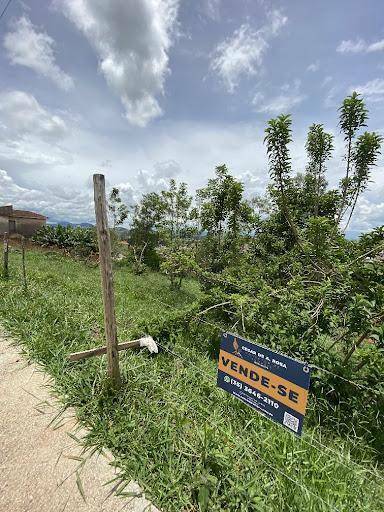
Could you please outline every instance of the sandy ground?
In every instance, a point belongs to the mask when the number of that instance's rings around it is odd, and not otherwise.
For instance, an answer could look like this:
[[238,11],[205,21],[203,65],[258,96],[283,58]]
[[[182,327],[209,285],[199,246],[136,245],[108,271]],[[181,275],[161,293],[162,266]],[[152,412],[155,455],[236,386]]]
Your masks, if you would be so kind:
[[124,498],[114,495],[113,489],[117,482],[104,485],[117,476],[114,468],[109,464],[113,459],[109,453],[89,455],[84,465],[79,458],[85,459],[80,445],[67,434],[73,433],[78,438],[84,436],[84,431],[77,431],[73,411],[66,411],[64,417],[54,419],[60,409],[50,394],[47,377],[37,366],[28,364],[17,347],[13,346],[10,339],[0,329],[0,512],[145,512],[158,512],[158,510],[145,499],[136,483],[132,482],[123,490],[132,494]]

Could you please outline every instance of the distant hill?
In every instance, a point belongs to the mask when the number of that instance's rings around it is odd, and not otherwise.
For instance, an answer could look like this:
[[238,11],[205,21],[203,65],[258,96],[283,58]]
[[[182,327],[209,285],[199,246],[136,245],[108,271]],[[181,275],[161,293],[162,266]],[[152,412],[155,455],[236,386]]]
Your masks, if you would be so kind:
[[127,240],[129,232],[129,230],[128,229],[121,226],[117,226],[119,227],[116,227],[116,231],[118,235],[121,240]]
[[47,223],[52,226],[56,226],[60,225],[64,227],[70,226],[75,227],[84,227],[82,228],[94,227],[94,225],[88,222],[74,223],[70,222],[66,220],[59,220],[55,221],[51,221]]
[[[75,223],[65,220],[54,220],[47,223],[47,224],[52,226],[56,226],[60,225],[64,227],[70,226],[73,227],[77,227],[88,228],[95,227],[94,224],[87,222]],[[117,226],[119,227],[116,227],[116,231],[120,239],[125,240],[129,237],[128,236],[129,230],[126,228],[121,226]]]

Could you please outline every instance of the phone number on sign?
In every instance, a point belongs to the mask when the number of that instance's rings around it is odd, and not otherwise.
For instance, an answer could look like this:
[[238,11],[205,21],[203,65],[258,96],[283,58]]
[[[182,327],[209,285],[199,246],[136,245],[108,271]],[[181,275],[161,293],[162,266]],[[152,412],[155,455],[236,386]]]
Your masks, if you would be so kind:
[[269,405],[274,407],[275,409],[279,409],[279,404],[267,396],[260,393],[251,388],[246,385],[244,387],[244,391],[252,395],[258,399]]

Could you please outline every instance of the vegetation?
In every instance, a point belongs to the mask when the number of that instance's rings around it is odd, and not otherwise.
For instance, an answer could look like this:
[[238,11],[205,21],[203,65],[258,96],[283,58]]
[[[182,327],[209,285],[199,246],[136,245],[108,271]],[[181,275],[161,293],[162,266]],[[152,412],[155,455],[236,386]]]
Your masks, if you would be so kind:
[[[126,340],[149,331],[150,326],[155,326],[159,343],[182,356],[183,361],[164,350],[154,357],[143,351],[128,351],[121,353],[121,365],[124,384],[118,394],[113,394],[105,385],[105,356],[71,364],[66,358],[70,352],[86,349],[103,343],[103,317],[98,268],[56,253],[31,250],[27,252],[28,294],[23,291],[21,276],[21,254],[15,249],[10,254],[10,281],[0,280],[0,314],[4,327],[19,338],[29,355],[54,377],[56,392],[64,407],[74,406],[81,421],[90,428],[87,443],[89,447],[110,448],[121,471],[121,481],[116,489],[124,498],[124,487],[131,478],[137,479],[149,497],[164,511],[268,511],[289,510],[294,512],[330,510],[380,512],[384,501],[383,472],[376,470],[375,453],[362,436],[340,436],[339,405],[334,404],[332,410],[333,424],[319,426],[319,410],[326,398],[311,397],[305,425],[305,436],[300,440],[248,408],[216,387],[216,362],[210,358],[212,347],[218,345],[218,333],[213,334],[206,324],[191,323],[189,334],[179,329],[168,330],[170,324],[175,324],[175,318],[185,316],[202,297],[196,282],[187,280],[180,291],[171,290],[162,274],[149,272],[137,277],[122,266],[115,270],[116,307],[120,341]],[[353,421],[366,423],[365,409],[355,408]],[[315,386],[320,386],[317,371],[313,379]]]
[[48,225],[43,227],[33,236],[32,241],[44,247],[57,247],[64,250],[64,251],[77,256],[87,257],[97,253],[98,249],[96,231],[92,228],[87,228],[58,225],[54,226]]
[[109,213],[112,219],[112,224],[114,231],[119,226],[124,223],[128,216],[128,207],[123,203],[121,198],[119,188],[113,187],[111,192],[109,196],[109,202],[108,207]]
[[[99,363],[93,360],[72,367],[65,359],[66,353],[100,343],[102,319],[96,271],[83,263],[59,258],[48,269],[45,255],[31,254],[32,289],[28,298],[11,281],[2,283],[6,299],[0,313],[27,343],[33,355],[54,374],[67,403],[77,405],[81,418],[91,426],[90,442],[111,447],[127,477],[137,477],[165,510],[329,510],[382,510],[383,493],[373,467],[384,456],[384,358],[384,227],[380,227],[352,242],[344,234],[362,192],[366,189],[380,153],[381,136],[373,132],[360,132],[369,119],[363,99],[355,93],[345,99],[340,109],[340,129],[345,139],[345,175],[336,189],[328,188],[326,172],[332,157],[334,140],[321,124],[310,125],[306,146],[308,161],[304,174],[294,173],[289,148],[292,138],[291,116],[283,114],[268,122],[264,140],[269,162],[270,183],[264,196],[246,200],[242,183],[223,165],[217,166],[215,175],[192,199],[185,184],[171,180],[168,189],[144,195],[132,212],[128,237],[131,257],[121,261],[117,270],[117,307],[121,338],[149,333],[174,353],[164,352],[152,359],[143,353],[126,353],[123,357],[123,374],[128,384],[118,396],[104,387]],[[306,361],[312,365],[311,396],[304,441],[297,440],[226,396],[214,386],[219,330],[229,330],[281,352]],[[37,306],[31,326],[24,321],[29,300]],[[39,283],[49,280],[55,285],[39,289]],[[346,458],[328,451],[327,446],[343,452]],[[35,241],[48,245],[41,232]],[[89,335],[97,328],[97,341]],[[43,342],[45,332],[50,344]]]

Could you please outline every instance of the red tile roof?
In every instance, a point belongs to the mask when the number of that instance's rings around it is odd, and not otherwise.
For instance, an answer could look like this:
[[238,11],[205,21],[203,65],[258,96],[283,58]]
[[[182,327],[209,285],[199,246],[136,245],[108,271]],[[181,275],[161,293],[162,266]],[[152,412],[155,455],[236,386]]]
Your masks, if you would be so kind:
[[13,217],[24,218],[29,218],[45,220],[48,218],[45,216],[34,212],[22,210],[13,210],[12,215]]

